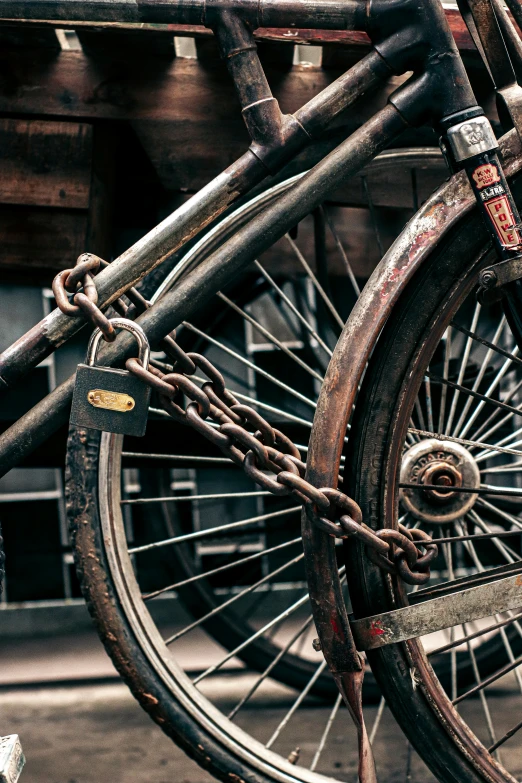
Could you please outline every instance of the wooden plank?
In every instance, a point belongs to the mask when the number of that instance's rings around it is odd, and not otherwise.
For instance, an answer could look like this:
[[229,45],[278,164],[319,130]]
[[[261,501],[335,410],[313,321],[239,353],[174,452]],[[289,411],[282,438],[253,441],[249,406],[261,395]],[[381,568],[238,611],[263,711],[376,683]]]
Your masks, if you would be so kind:
[[92,145],[92,126],[82,123],[0,118],[0,203],[11,204],[81,209],[87,209],[89,205]]
[[[300,44],[312,43],[318,45],[329,44],[369,46],[369,40],[365,33],[344,30],[340,31],[328,31],[304,29],[268,28],[258,28],[255,32],[255,37],[259,40],[264,40],[295,43]],[[21,24],[25,26],[51,26],[63,28],[71,27],[77,30],[93,28],[119,30],[140,30],[169,31],[174,36],[211,36],[212,32],[203,26],[167,24],[124,24],[116,22],[109,22],[94,24],[90,22],[39,21],[39,22],[26,21]],[[446,14],[451,30],[459,48],[467,50],[475,49],[474,45],[460,14],[456,9],[446,9]]]
[[85,239],[87,224],[87,213],[77,210],[65,210],[8,206],[3,206],[0,210],[0,269],[8,271],[19,271],[23,269],[26,276],[31,275],[34,282],[34,275],[44,273],[47,284],[51,282],[54,272],[74,265],[77,257],[85,248]]
[[[7,56],[0,52],[0,70],[6,77],[0,80],[0,112],[94,119],[130,120],[164,185],[171,189],[200,187],[239,156],[248,146],[249,140],[239,110],[233,85],[224,67],[206,67],[195,59],[175,58],[161,73],[150,60],[120,61],[91,59],[81,52],[63,51],[51,64],[35,53],[26,51]],[[289,70],[267,68],[268,79],[283,111],[292,112],[308,101],[336,78],[337,72],[306,66],[295,66]],[[387,94],[400,83],[394,78],[378,103],[369,103],[370,111],[348,111],[351,127],[367,118],[386,100]],[[9,86],[14,83],[18,85],[15,91]]]

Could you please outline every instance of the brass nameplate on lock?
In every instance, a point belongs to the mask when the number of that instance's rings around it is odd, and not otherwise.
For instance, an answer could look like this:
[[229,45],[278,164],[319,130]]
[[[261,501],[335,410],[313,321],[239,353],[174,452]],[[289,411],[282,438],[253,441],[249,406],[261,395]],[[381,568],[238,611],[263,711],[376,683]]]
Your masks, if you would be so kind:
[[127,412],[132,410],[135,406],[135,400],[127,394],[97,389],[88,391],[87,399],[94,407],[121,412]]

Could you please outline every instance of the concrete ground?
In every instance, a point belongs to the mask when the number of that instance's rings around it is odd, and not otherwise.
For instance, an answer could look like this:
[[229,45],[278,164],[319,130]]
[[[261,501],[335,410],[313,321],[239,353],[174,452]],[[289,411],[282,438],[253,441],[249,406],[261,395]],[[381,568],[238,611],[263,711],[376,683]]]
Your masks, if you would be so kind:
[[[144,713],[118,678],[94,634],[83,634],[75,637],[2,643],[0,651],[0,728],[2,734],[19,733],[28,760],[20,783],[170,783],[210,783],[212,778],[179,750]],[[378,762],[380,783],[434,783],[434,779],[418,756],[413,752],[386,709],[374,747]],[[295,701],[295,692],[270,681],[239,717],[239,725],[264,742]],[[275,749],[286,757],[298,744],[301,748],[300,764],[309,765],[320,734],[331,709],[312,699],[298,710]],[[352,729],[344,708],[333,725],[328,746],[322,760],[321,771],[338,780],[356,783],[356,759]],[[219,707],[225,711],[235,704],[254,677],[250,672],[233,669],[205,681],[202,691]],[[490,708],[504,731],[519,719],[520,697],[515,698],[511,681],[488,697]],[[522,771],[522,756],[515,741],[513,749],[505,751],[504,759],[519,776]],[[480,711],[480,701],[466,704],[467,719]],[[367,725],[371,727],[377,707],[366,709]],[[212,647],[206,646],[207,655],[212,658]]]

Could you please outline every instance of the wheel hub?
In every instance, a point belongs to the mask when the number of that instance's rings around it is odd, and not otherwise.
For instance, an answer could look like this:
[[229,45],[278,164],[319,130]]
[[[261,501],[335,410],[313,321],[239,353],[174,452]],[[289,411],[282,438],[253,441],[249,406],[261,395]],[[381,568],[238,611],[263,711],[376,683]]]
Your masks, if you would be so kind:
[[[401,488],[400,495],[402,505],[416,518],[422,521],[443,524],[461,517],[471,509],[476,501],[478,495],[456,491],[461,487],[477,488],[480,483],[480,475],[478,467],[472,455],[462,445],[434,439],[426,439],[410,447],[403,456],[400,479],[401,483],[412,483],[419,484],[419,489]],[[420,489],[427,485],[436,485],[438,489]]]

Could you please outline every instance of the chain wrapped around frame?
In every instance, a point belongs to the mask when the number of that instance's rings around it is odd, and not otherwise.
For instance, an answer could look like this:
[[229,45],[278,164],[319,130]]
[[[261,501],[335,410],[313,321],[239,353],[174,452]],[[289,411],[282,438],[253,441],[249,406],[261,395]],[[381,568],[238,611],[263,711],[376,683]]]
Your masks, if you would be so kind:
[[[161,406],[175,420],[191,427],[216,446],[260,486],[276,496],[293,495],[305,506],[306,512],[315,525],[333,538],[356,539],[364,545],[369,559],[383,570],[400,578],[408,584],[421,585],[429,580],[431,563],[437,555],[437,546],[425,532],[400,526],[399,530],[389,529],[373,530],[363,522],[361,509],[355,501],[337,489],[315,487],[305,479],[306,466],[297,447],[287,436],[272,426],[254,409],[240,403],[226,387],[223,375],[204,355],[191,352],[186,353],[176,342],[176,336],[174,331],[161,341],[161,347],[173,363],[172,371],[165,373],[152,363],[145,369],[136,358],[127,359],[126,368],[140,378],[158,393]],[[52,286],[58,307],[64,314],[77,315],[81,312],[95,327],[100,328],[106,341],[114,341],[115,334],[109,318],[97,307],[98,296],[93,276],[108,263],[95,256],[87,253],[80,256],[74,269],[63,270],[55,278]],[[131,288],[125,294],[131,303],[130,308],[119,298],[112,306],[120,315],[134,318],[152,305],[135,289]],[[209,379],[199,387],[190,377],[200,371]],[[189,399],[185,407],[180,404],[183,396]]]

